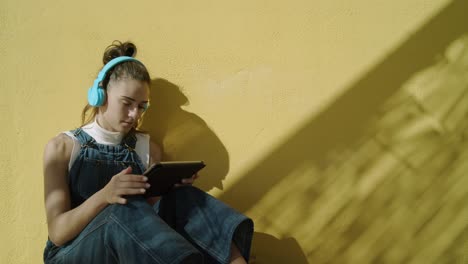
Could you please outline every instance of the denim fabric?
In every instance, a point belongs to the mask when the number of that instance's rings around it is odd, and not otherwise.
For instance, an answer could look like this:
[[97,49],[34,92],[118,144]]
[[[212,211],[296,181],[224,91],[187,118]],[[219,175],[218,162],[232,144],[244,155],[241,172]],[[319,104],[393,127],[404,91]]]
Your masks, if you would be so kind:
[[[206,193],[192,186],[183,186],[172,190],[153,206],[147,203],[143,196],[129,196],[127,205],[116,204],[107,206],[90,222],[78,236],[63,246],[57,247],[48,239],[43,256],[45,263],[155,263],[163,264],[176,263],[229,263],[231,240],[235,243],[246,260],[249,258],[253,229],[253,221]],[[131,133],[117,146],[101,145],[79,128],[74,131],[81,145],[80,153],[69,173],[69,184],[73,209],[107,184],[111,177],[131,165],[134,173],[139,175],[144,169],[141,161],[133,149],[137,138]]]

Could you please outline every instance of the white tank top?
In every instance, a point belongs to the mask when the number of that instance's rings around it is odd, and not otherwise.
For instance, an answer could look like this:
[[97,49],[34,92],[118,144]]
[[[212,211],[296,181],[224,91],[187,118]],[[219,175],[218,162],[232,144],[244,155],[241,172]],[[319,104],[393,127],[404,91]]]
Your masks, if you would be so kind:
[[[120,144],[123,138],[124,134],[120,132],[113,132],[106,130],[100,126],[95,120],[94,122],[86,125],[82,127],[83,131],[95,139],[97,143],[101,144],[110,145],[116,145]],[[137,140],[135,147],[135,152],[137,153],[145,168],[148,168],[149,160],[149,145],[150,135],[141,133],[135,133]],[[61,132],[72,138],[74,143],[68,167],[69,170],[78,156],[80,149],[80,144],[77,138],[70,131]]]

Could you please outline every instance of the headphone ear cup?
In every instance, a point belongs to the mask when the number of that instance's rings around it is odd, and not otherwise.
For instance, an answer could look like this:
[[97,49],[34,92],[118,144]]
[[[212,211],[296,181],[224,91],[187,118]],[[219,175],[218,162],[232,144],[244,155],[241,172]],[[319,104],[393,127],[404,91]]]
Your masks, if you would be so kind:
[[88,91],[88,102],[90,106],[97,107],[102,106],[104,103],[106,98],[106,94],[104,89],[103,88],[99,86],[93,85]]
[[105,79],[107,73],[111,68],[120,63],[127,61],[135,61],[140,62],[133,57],[125,56],[121,56],[116,58],[115,58],[108,62],[99,73],[97,78],[95,80],[92,87],[88,91],[88,102],[90,106],[97,107],[101,106],[105,103],[106,97],[106,93],[105,89],[101,86],[101,82]]

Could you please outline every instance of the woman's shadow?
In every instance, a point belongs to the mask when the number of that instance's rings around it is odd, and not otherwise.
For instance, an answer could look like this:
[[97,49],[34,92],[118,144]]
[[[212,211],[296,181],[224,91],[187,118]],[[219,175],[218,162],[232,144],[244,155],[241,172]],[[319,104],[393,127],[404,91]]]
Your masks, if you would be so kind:
[[[208,165],[200,172],[200,176],[196,182],[196,186],[203,190],[208,191],[215,187],[223,190],[222,182],[229,171],[229,156],[227,150],[215,133],[199,116],[184,110],[182,106],[188,105],[189,101],[178,86],[165,79],[158,78],[151,81],[151,106],[143,117],[142,129],[150,134],[152,141],[160,146],[163,151],[162,160],[202,160]],[[283,263],[270,261],[282,256],[297,263],[308,263],[300,247],[294,237],[280,240],[266,233],[255,232],[252,250],[253,263]],[[237,204],[230,204],[235,208]],[[237,197],[239,201],[243,197]]]
[[151,92],[150,107],[143,117],[143,122],[142,129],[150,134],[151,140],[162,148],[163,152],[162,160],[166,161],[171,160],[187,161],[192,160],[203,160],[207,166],[200,172],[200,176],[195,185],[203,190],[208,191],[214,187],[222,189],[222,181],[226,176],[229,170],[229,157],[226,149],[217,136],[200,117],[192,113],[186,111],[181,107],[188,104],[188,98],[183,94],[178,86],[164,79],[153,79],[151,85]]

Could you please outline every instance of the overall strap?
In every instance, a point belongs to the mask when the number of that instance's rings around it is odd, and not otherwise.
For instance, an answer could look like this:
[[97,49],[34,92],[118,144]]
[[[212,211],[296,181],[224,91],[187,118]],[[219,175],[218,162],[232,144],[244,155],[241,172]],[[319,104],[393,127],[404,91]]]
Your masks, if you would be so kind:
[[142,174],[146,169],[143,164],[140,157],[136,151],[135,150],[136,143],[137,141],[136,132],[133,128],[124,138],[122,141],[121,146],[127,149],[127,151],[131,154],[132,158],[137,164]]
[[94,144],[95,142],[94,138],[93,138],[85,132],[84,132],[82,128],[81,127],[70,131],[78,140],[81,146],[82,147],[86,147]]
[[121,145],[125,147],[130,151],[134,151],[136,144],[137,140],[134,129],[133,129],[129,131],[129,132],[124,138],[121,143]]

